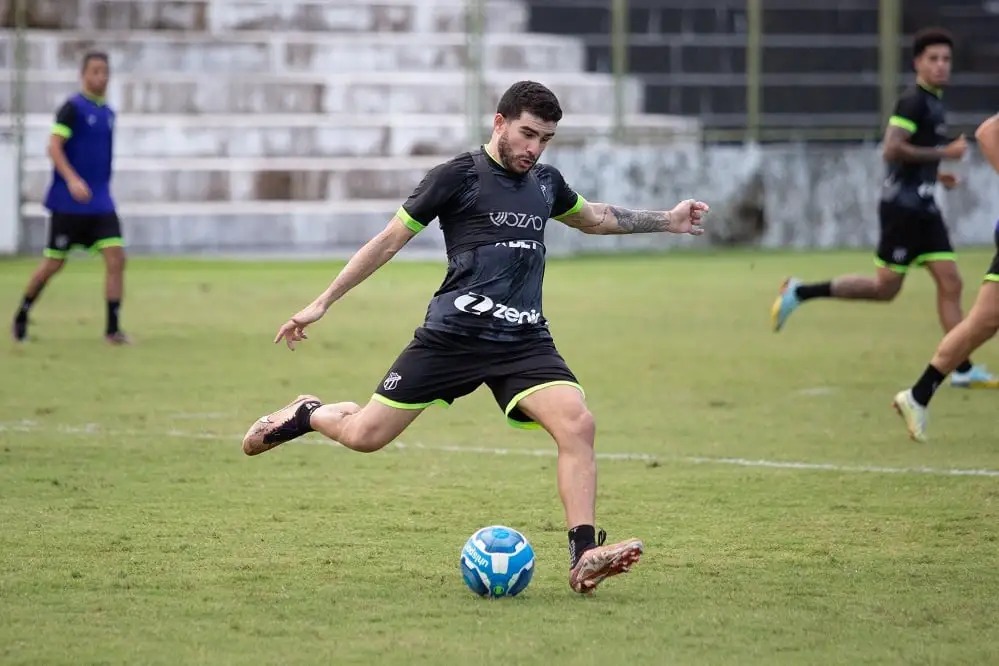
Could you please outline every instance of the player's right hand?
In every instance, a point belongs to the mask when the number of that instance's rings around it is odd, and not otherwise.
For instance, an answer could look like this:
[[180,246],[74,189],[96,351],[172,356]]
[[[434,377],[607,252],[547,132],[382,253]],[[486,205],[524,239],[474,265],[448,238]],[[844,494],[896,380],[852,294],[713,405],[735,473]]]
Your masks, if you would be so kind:
[[85,181],[80,178],[76,178],[68,183],[68,188],[73,199],[80,203],[86,203],[90,201],[92,196],[91,190]]
[[961,134],[959,137],[945,146],[942,152],[945,159],[954,160],[958,160],[962,159],[966,152],[968,147],[968,143],[964,134]]
[[326,310],[320,305],[314,303],[302,309],[280,327],[274,340],[275,344],[284,339],[289,349],[293,351],[298,342],[308,339],[304,328],[324,317]]

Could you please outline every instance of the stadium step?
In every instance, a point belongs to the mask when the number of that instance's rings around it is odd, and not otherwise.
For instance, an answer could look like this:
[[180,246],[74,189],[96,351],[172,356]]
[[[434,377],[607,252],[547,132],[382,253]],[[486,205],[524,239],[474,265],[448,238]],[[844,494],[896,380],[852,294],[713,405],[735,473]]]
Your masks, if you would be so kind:
[[[117,161],[113,188],[116,199],[121,202],[161,202],[322,201],[335,202],[335,206],[346,200],[394,199],[397,206],[409,196],[426,173],[435,166],[449,160],[451,156],[398,158],[238,159],[122,159]],[[52,168],[47,160],[36,158],[27,162],[22,183],[22,193],[26,201],[42,201],[49,185]]]
[[[401,156],[455,154],[473,148],[468,138],[466,116],[457,114],[352,114],[162,115],[146,114],[121,117],[118,122],[115,149],[117,158],[142,157],[213,157],[234,158],[381,156]],[[672,116],[630,115],[624,118],[632,136],[665,141],[699,141],[700,133],[698,119]],[[613,128],[613,119],[606,115],[569,114],[559,124],[557,145],[569,145],[609,135]],[[50,113],[27,115],[25,148],[27,157],[44,157],[54,116]],[[481,138],[487,139],[492,117],[483,115]],[[0,116],[0,127],[14,124],[10,116]]]
[[[467,105],[467,77],[459,72],[417,73],[382,72],[367,74],[318,75],[314,74],[266,74],[205,75],[192,72],[134,72],[115,75],[110,82],[108,97],[119,114],[152,113],[381,113],[385,112],[443,114],[462,113]],[[483,109],[494,108],[500,96],[515,81],[530,78],[546,83],[557,94],[566,113],[612,114],[615,102],[613,79],[609,75],[582,73],[496,72],[486,76],[481,102]],[[27,70],[25,74],[25,107],[28,113],[52,113],[79,87],[76,70]],[[624,103],[628,113],[640,112],[643,106],[642,87],[632,78],[626,81]],[[9,85],[16,77],[14,70],[0,70],[0,86]],[[0,113],[10,113],[13,101],[10,95],[0,98]]]
[[[321,74],[369,72],[463,72],[467,63],[466,35],[457,33],[439,33],[432,36],[416,33],[364,33],[326,34],[311,32],[253,32],[220,34],[171,32],[28,31],[25,38],[29,62],[37,69],[76,71],[85,52],[96,49],[108,52],[116,73],[151,71],[186,71],[207,74],[311,72]],[[490,33],[483,40],[484,70],[491,71],[579,72],[585,69],[584,48],[578,40],[567,36]],[[0,32],[0,68],[14,68],[14,38],[10,31]]]
[[[238,255],[243,257],[277,255],[341,258],[348,256],[385,227],[399,206],[398,200],[378,201],[345,201],[334,206],[327,202],[312,203],[290,202],[239,202],[184,204],[123,203],[119,208],[125,240],[130,253]],[[564,256],[584,249],[591,251],[625,248],[632,250],[659,250],[681,244],[684,240],[668,234],[615,235],[598,237],[586,235],[556,222],[549,222],[546,235],[549,256]],[[23,210],[24,246],[28,252],[37,253],[45,246],[48,213],[38,204],[27,204]],[[445,259],[443,237],[436,223],[415,237],[401,253],[402,257]]]
[[[119,207],[124,236],[131,252],[181,253],[310,252],[340,254],[355,250],[377,233],[389,222],[401,203],[397,200],[328,203],[273,202],[175,203],[122,203]],[[48,214],[39,204],[26,204],[22,211],[25,246],[33,251],[39,251],[45,245]],[[436,256],[442,256],[443,239],[437,230],[420,234],[409,244],[414,251],[431,251]]]
[[[268,29],[331,32],[416,32],[423,33],[460,32],[465,30],[465,4],[457,0],[353,0],[349,3],[326,0],[113,0],[32,0],[28,13],[31,27],[51,29],[130,30],[181,30],[193,32],[215,32]],[[523,32],[526,28],[528,15],[524,3],[517,0],[486,0],[485,23],[490,32]]]

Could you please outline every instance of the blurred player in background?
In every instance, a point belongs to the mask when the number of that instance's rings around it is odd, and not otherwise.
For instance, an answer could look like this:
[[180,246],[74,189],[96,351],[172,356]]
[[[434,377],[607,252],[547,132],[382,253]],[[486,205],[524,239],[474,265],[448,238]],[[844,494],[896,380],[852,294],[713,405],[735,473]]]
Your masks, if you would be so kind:
[[428,307],[425,322],[380,382],[371,400],[364,407],[352,402],[326,404],[307,394],[253,424],[243,440],[243,452],[254,456],[314,430],[351,449],[363,452],[379,451],[402,433],[428,406],[449,404],[486,383],[511,425],[522,428],[545,428],[557,443],[557,480],[569,531],[570,585],[576,592],[589,593],[606,578],[629,570],[643,552],[642,542],[634,539],[604,546],[604,533],[595,530],[596,470],[594,450],[595,426],[580,384],[556,348],[542,312],[542,286],[545,264],[544,228],[551,217],[591,235],[660,232],[700,235],[705,204],[688,199],[669,211],[637,211],[599,203],[589,203],[569,187],[558,170],[539,161],[563,116],[556,95],[539,83],[525,81],[513,85],[500,99],[489,144],[433,168],[383,231],[359,250],[323,293],[279,328],[275,342],[284,339],[290,348],[305,337],[305,328],[323,317],[331,305],[385,264],[435,218],[440,220],[449,261],[446,277]]
[[47,151],[54,165],[52,181],[44,205],[51,212],[48,239],[43,260],[31,277],[13,322],[12,333],[14,341],[26,341],[28,330],[28,314],[46,284],[63,266],[71,250],[78,247],[102,252],[106,267],[105,293],[107,304],[105,339],[112,344],[118,345],[130,342],[119,326],[125,262],[125,255],[120,225],[110,188],[112,176],[113,140],[115,113],[104,101],[109,78],[109,61],[106,53],[92,52],[85,55],[81,69],[82,91],[68,99],[58,111]]
[[[830,281],[804,284],[794,276],[785,281],[771,311],[774,330],[780,331],[790,315],[803,302],[818,298],[890,302],[898,295],[910,265],[925,265],[936,282],[939,321],[945,332],[952,330],[962,320],[961,297],[962,284],[949,234],[934,197],[936,182],[949,189],[959,185],[956,175],[938,172],[940,160],[961,160],[968,145],[963,135],[952,141],[947,140],[943,91],[951,74],[953,39],[947,31],[933,28],[921,31],[914,38],[913,49],[916,83],[900,95],[884,136],[883,151],[888,173],[882,187],[879,213],[881,232],[875,262],[877,268],[874,276],[854,275],[839,276]],[[974,366],[969,359],[961,359],[950,378],[953,386],[964,387],[993,385],[994,378],[981,366]]]
[[[923,374],[911,388],[896,395],[893,402],[895,408],[903,418],[912,438],[919,442],[926,441],[927,407],[935,392],[946,376],[964,359],[995,335],[999,327],[999,220],[994,229],[996,253],[981,286],[976,300],[967,317],[944,337]],[[977,130],[976,135],[981,151],[994,169],[999,173],[999,113],[984,122]]]

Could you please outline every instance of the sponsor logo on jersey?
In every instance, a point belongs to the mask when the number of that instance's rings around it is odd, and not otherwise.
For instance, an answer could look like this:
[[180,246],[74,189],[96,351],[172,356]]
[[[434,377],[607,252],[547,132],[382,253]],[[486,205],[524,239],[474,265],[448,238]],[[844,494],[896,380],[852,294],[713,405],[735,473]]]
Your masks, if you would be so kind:
[[491,212],[489,216],[492,223],[497,226],[506,226],[518,228],[531,228],[538,231],[543,231],[546,220],[539,216],[531,214],[506,212]]
[[541,248],[542,244],[537,241],[529,241],[520,240],[516,241],[504,241],[495,243],[495,247],[505,247],[513,249],[522,249],[535,250]]
[[457,297],[454,302],[455,307],[460,311],[479,316],[491,316],[506,322],[519,325],[530,324],[537,324],[541,318],[541,313],[534,309],[527,311],[522,311],[500,303],[495,302],[487,296],[471,292]]

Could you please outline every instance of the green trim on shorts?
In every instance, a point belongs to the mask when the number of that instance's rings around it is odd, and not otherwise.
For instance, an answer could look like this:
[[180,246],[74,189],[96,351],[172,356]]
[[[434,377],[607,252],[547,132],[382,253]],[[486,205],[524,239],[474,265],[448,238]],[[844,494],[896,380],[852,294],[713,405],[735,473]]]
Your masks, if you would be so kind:
[[426,225],[413,218],[401,205],[395,214],[403,223],[407,228],[415,233],[418,233],[425,229],[427,225]]
[[899,115],[894,115],[890,117],[888,122],[889,126],[898,127],[914,134],[917,130],[917,124],[911,120]]
[[875,266],[882,268],[886,268],[893,272],[904,275],[907,273],[909,267],[902,265],[888,263],[877,257],[875,257],[874,262]]
[[51,134],[61,137],[67,140],[72,137],[73,133],[72,129],[68,126],[61,123],[57,123],[52,126],[51,130]]
[[120,237],[109,237],[104,239],[100,239],[89,247],[78,243],[75,243],[65,250],[61,250],[48,248],[43,249],[43,256],[47,258],[65,260],[74,250],[82,250],[95,254],[108,247],[124,247],[124,240]]
[[376,393],[372,395],[372,399],[387,406],[398,409],[409,410],[419,410],[427,408],[431,406],[436,405],[446,408],[450,406],[446,401],[439,399],[424,403],[404,403],[392,400]]
[[78,243],[75,243],[70,245],[67,249],[62,250],[47,248],[43,249],[43,257],[64,260],[75,250],[80,250],[87,251],[88,249],[93,253],[93,249]]
[[111,247],[124,247],[124,240],[120,237],[109,237],[107,238],[97,240],[90,248],[91,251],[99,251]]
[[536,422],[532,421],[518,421],[507,416],[507,424],[512,427],[523,430],[538,430],[542,429],[542,426]]
[[572,208],[565,212],[553,218],[560,221],[564,218],[577,213],[588,203],[582,196],[577,193],[577,198],[576,202]]
[[956,253],[952,251],[950,252],[933,252],[919,255],[913,259],[913,264],[920,265],[926,263],[942,261],[956,261]]
[[999,274],[989,273],[984,276],[984,281],[995,282],[999,282]]
[[515,409],[520,401],[532,394],[546,388],[560,385],[571,386],[577,389],[585,399],[585,391],[581,385],[575,382],[564,380],[557,380],[539,384],[524,390],[514,396],[507,405],[504,412],[507,417],[508,423],[514,427],[525,429],[537,429],[542,426],[533,421],[518,421],[510,417],[510,413]]

